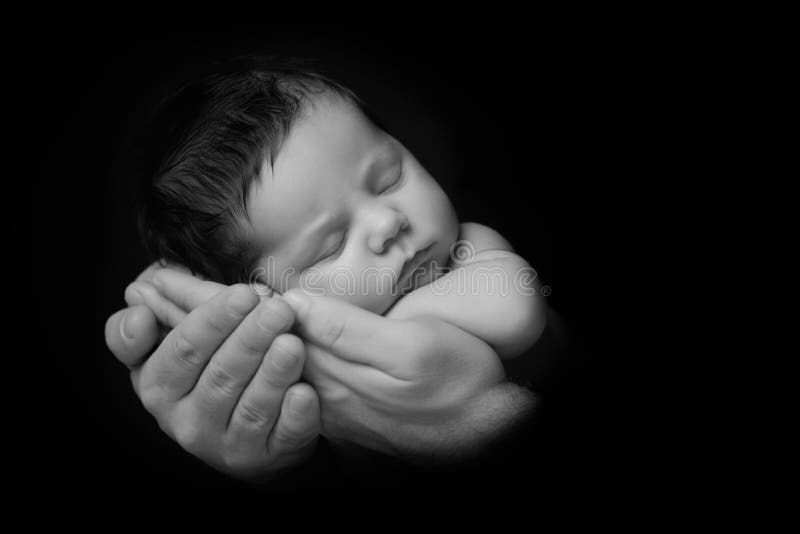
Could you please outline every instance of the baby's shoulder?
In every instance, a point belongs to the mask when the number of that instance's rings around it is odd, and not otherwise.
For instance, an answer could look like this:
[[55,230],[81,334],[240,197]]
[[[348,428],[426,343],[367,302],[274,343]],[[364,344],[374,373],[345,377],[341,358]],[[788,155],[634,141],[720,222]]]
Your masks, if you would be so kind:
[[454,267],[462,267],[471,263],[496,260],[516,256],[510,243],[497,231],[485,225],[472,222],[465,222],[460,225],[459,240],[455,243],[451,254]]

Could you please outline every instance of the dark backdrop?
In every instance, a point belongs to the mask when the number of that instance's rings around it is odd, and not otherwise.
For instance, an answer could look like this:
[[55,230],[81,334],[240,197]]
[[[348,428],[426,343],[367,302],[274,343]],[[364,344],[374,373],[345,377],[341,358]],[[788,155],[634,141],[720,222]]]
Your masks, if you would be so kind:
[[[146,264],[134,225],[133,184],[124,179],[123,152],[131,130],[174,74],[215,53],[261,51],[316,58],[328,73],[356,90],[450,193],[462,220],[474,220],[496,228],[532,263],[551,292],[548,301],[564,320],[571,347],[534,367],[530,380],[544,398],[540,417],[507,453],[442,475],[391,468],[375,477],[394,489],[391,493],[371,491],[341,471],[300,489],[300,503],[371,499],[387,506],[404,498],[437,506],[458,492],[480,502],[528,499],[531,491],[563,497],[618,498],[621,507],[660,463],[646,452],[644,396],[649,380],[636,371],[635,359],[649,357],[639,327],[645,312],[634,303],[654,290],[640,281],[647,262],[637,252],[650,235],[636,213],[649,210],[663,184],[659,160],[648,157],[652,139],[646,127],[668,104],[652,95],[661,82],[650,67],[658,60],[643,28],[637,35],[584,19],[472,14],[470,18],[431,19],[422,13],[370,20],[261,11],[242,15],[202,10],[189,13],[107,14],[73,12],[52,14],[45,20],[21,17],[22,37],[9,45],[7,115],[15,119],[14,135],[24,141],[10,157],[17,162],[12,230],[17,242],[15,292],[21,299],[20,348],[32,368],[11,379],[29,393],[18,397],[19,445],[30,456],[24,493],[38,499],[79,505],[166,506],[176,503],[235,502],[244,499],[297,502],[297,493],[257,492],[215,474],[182,452],[163,435],[135,398],[126,372],[105,347],[102,330],[107,316],[123,306],[123,289]],[[458,480],[431,500],[420,497],[443,480]]]

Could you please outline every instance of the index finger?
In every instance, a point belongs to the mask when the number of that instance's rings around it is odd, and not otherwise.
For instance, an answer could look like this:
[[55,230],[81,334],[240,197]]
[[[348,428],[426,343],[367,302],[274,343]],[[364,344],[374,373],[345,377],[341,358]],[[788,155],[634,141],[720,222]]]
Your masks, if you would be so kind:
[[391,375],[402,372],[402,365],[415,340],[410,330],[405,327],[405,322],[380,316],[346,302],[326,297],[312,297],[296,289],[286,293],[283,298],[294,309],[299,333],[308,341],[350,362],[368,365]]
[[258,302],[258,297],[246,286],[236,285],[218,294],[209,302],[199,307],[188,315],[184,321],[171,331],[149,359],[144,362],[139,384],[142,391],[152,386],[166,393],[166,401],[174,401],[181,398],[192,390],[211,357]]
[[202,304],[208,301],[229,286],[209,281],[202,280],[188,273],[169,268],[162,268],[154,273],[150,283],[158,290],[161,295],[171,301],[185,311],[190,312]]

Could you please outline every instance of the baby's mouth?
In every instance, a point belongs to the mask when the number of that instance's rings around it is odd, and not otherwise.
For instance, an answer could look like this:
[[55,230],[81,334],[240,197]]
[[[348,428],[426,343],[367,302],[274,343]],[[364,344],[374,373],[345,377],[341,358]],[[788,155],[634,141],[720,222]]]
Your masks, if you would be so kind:
[[433,244],[431,244],[418,251],[408,260],[404,264],[398,278],[398,287],[404,288],[404,286],[409,284],[401,284],[405,281],[412,275],[419,275],[418,269],[422,266],[424,271],[424,263],[429,252],[433,246]]

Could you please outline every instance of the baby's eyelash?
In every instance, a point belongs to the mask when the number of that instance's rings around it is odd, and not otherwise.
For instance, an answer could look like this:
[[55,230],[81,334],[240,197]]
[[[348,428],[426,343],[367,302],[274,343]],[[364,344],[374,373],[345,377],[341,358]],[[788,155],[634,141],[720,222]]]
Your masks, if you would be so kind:
[[345,232],[335,248],[330,252],[323,255],[318,261],[322,261],[327,259],[331,257],[340,252],[347,239],[347,232]]
[[381,190],[380,194],[386,193],[395,189],[400,186],[403,180],[404,176],[403,169],[401,165],[397,177],[386,187]]

